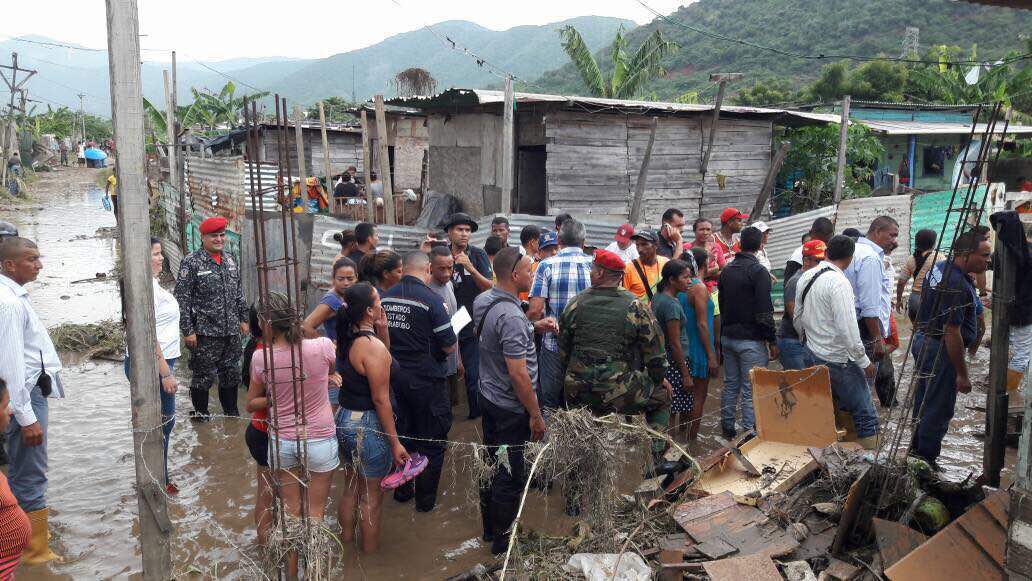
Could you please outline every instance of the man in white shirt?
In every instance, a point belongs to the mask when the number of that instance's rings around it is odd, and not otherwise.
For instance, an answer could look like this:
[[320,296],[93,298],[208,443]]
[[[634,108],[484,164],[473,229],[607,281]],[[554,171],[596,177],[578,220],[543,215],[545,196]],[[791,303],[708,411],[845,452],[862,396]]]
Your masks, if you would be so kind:
[[635,235],[635,230],[631,224],[627,223],[620,226],[617,230],[615,236],[615,240],[606,247],[606,250],[614,253],[621,257],[625,263],[629,263],[639,257],[637,247],[633,242],[631,238]]
[[855,299],[855,317],[869,357],[877,363],[889,353],[886,341],[890,333],[891,325],[894,270],[885,268],[886,259],[897,246],[899,227],[895,219],[888,216],[879,216],[872,221],[866,235],[857,240],[853,260],[844,273],[853,288]]
[[1,269],[0,278],[0,377],[6,381],[10,395],[10,406],[13,416],[6,432],[7,446],[10,463],[8,473],[11,488],[21,508],[28,514],[32,531],[30,543],[23,555],[27,564],[45,563],[58,557],[49,550],[48,511],[45,495],[47,487],[47,449],[48,397],[63,398],[64,394],[59,375],[62,366],[49,335],[30,303],[24,285],[36,280],[42,267],[37,246],[30,240],[19,237],[10,237],[3,240],[0,250]]
[[794,319],[794,325],[802,341],[813,355],[816,364],[828,366],[836,408],[851,413],[860,443],[867,449],[876,449],[878,441],[878,416],[874,406],[868,382],[875,378],[875,367],[867,356],[855,319],[855,299],[851,285],[843,273],[854,259],[855,243],[848,237],[840,235],[832,238],[827,245],[826,261],[803,274],[797,284]]

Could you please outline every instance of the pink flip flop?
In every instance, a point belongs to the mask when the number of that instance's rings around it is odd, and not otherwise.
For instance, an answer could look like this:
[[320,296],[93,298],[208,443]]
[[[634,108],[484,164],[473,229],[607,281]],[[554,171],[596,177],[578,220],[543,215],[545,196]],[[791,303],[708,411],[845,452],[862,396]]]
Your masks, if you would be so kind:
[[414,453],[405,464],[383,478],[380,485],[382,490],[386,490],[395,489],[412,480],[418,476],[428,465],[429,459],[418,453]]

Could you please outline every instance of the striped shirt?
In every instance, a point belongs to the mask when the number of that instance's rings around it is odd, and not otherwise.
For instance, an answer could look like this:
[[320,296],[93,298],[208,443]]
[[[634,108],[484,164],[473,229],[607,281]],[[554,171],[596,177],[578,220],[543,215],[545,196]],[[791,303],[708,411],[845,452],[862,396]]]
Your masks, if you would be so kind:
[[28,517],[18,504],[10,488],[6,477],[0,473],[0,580],[13,579],[13,574],[20,562],[23,551],[28,545],[31,537],[31,525]]
[[[539,263],[530,293],[531,298],[545,298],[546,309],[545,316],[559,318],[568,302],[581,292],[591,286],[590,275],[593,261],[592,257],[584,253],[582,249],[577,247],[569,247],[561,250],[554,256]],[[545,334],[542,347],[554,352],[558,351],[557,339],[554,333]]]

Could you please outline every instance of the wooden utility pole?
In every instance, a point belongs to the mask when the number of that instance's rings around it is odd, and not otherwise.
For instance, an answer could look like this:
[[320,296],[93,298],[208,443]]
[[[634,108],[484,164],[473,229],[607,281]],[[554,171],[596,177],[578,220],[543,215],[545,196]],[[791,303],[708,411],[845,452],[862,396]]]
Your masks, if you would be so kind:
[[1001,243],[998,232],[993,259],[993,285],[991,318],[991,345],[989,367],[989,382],[986,406],[986,437],[983,459],[983,476],[987,479],[986,484],[996,487],[1000,487],[1000,477],[1004,462],[1009,398],[1007,390],[1007,375],[1009,358],[1010,314],[1015,296],[1018,260],[1007,244]]
[[130,382],[135,465],[143,578],[148,581],[163,581],[171,577],[170,538],[172,526],[168,516],[163,482],[159,482],[163,460],[158,373],[154,355],[156,342],[153,291],[150,268],[149,207],[145,169],[144,114],[142,103],[137,0],[106,0],[111,99],[114,134],[118,146],[116,170],[120,191],[120,228],[124,287],[123,301],[130,361]]
[[309,200],[306,180],[305,153],[302,124],[302,113],[299,106],[295,105],[293,111],[294,115],[296,148],[298,159],[298,166],[299,190],[302,200],[302,212],[307,213],[309,210]]
[[834,193],[833,200],[836,204],[841,201],[843,192],[844,177],[848,139],[850,96],[846,95],[843,99],[840,120],[840,131],[837,162],[834,186]]
[[171,182],[178,174],[176,168],[177,153],[175,150],[175,123],[171,93],[170,75],[168,70],[163,70],[163,75],[166,109],[166,124],[167,154],[169,165],[169,181]]
[[628,222],[636,225],[644,220],[643,211],[643,198],[647,180],[647,175],[658,124],[658,117],[653,116],[651,120],[650,129],[650,136],[645,150],[641,167],[637,179],[634,195],[628,216]]
[[727,83],[739,80],[744,76],[740,73],[727,73],[723,74],[716,74],[710,75],[710,81],[719,83],[718,91],[715,102],[710,128],[707,145],[701,165],[700,169],[700,173],[704,175],[707,173],[708,165],[712,152],[714,142],[718,127],[720,111],[725,93]]
[[179,241],[181,248],[181,256],[186,256],[189,251],[188,247],[187,226],[188,222],[187,201],[187,193],[185,184],[186,148],[181,145],[182,137],[180,124],[178,119],[177,76],[177,58],[176,51],[172,51],[171,58],[171,93],[174,145],[177,157],[176,174],[170,176],[170,183],[174,183],[179,197],[179,210],[178,214],[179,226]]
[[[5,83],[10,94],[10,99],[8,107],[7,122],[2,135],[0,135],[0,154],[2,158],[0,165],[0,189],[6,189],[7,179],[7,160],[11,157],[12,151],[18,151],[18,142],[17,135],[14,125],[14,112],[20,108],[15,106],[15,99],[25,84],[37,71],[20,68],[18,64],[18,54],[13,52],[11,65],[0,65],[0,77]],[[22,80],[18,81],[18,72],[28,73]],[[20,111],[24,114],[24,94],[22,94],[22,104]],[[10,72],[10,79],[4,69]]]
[[774,181],[786,157],[791,145],[789,142],[783,142],[773,158],[765,178],[750,216],[753,220],[760,220],[762,216],[762,212],[769,199],[774,185]]
[[331,171],[331,161],[324,106],[323,102],[319,100],[318,105],[324,158],[323,160],[327,191],[328,197],[332,198],[333,185]]
[[362,137],[363,173],[367,204],[367,216],[370,223],[375,223],[375,204],[374,197],[369,187],[371,178],[371,159],[369,129],[367,113],[363,107],[360,114]]
[[377,127],[380,176],[383,185],[384,193],[385,223],[391,225],[396,224],[393,194],[393,187],[390,170],[390,163],[388,145],[388,136],[383,95],[379,94],[375,96],[375,110]]
[[513,180],[514,166],[514,150],[515,146],[514,135],[514,117],[515,101],[512,76],[507,74],[505,81],[503,120],[501,136],[501,146],[500,150],[502,163],[501,180],[500,213],[507,215],[512,212]]

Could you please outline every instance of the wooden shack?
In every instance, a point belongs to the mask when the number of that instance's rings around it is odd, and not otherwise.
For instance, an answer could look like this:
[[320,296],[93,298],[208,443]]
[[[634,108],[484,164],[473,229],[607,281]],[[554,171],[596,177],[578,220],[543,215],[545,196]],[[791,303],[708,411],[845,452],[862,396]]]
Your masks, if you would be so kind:
[[727,205],[751,210],[770,165],[774,123],[791,125],[830,122],[834,116],[774,109],[728,106],[722,107],[707,174],[699,173],[713,117],[713,105],[666,103],[524,93],[515,93],[514,137],[515,141],[513,207],[500,208],[502,167],[501,146],[504,95],[501,91],[452,89],[435,96],[393,99],[388,103],[424,110],[429,131],[429,189],[451,193],[461,198],[466,211],[476,216],[498,212],[542,215],[566,212],[599,218],[626,219],[650,133],[651,118],[657,116],[657,129],[648,172],[643,204],[646,220],[654,223],[667,207],[677,207],[691,217],[700,214],[714,218]]

